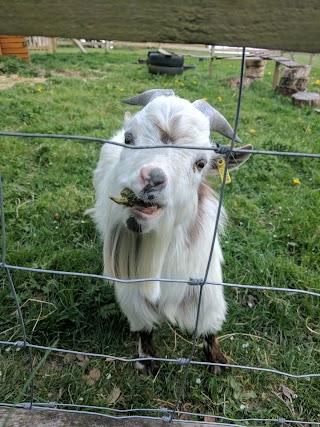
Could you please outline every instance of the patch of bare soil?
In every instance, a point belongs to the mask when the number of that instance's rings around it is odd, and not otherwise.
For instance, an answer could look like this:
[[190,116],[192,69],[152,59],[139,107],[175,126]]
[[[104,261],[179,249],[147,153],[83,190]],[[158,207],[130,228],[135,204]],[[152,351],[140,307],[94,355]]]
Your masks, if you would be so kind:
[[61,71],[51,71],[51,76],[60,77],[69,77],[80,78],[97,79],[102,78],[104,74],[98,74],[89,73],[85,74],[75,71],[68,70],[65,70]]
[[[16,84],[20,83],[25,84],[38,84],[46,82],[47,79],[44,77],[26,77],[20,76],[16,74],[6,75],[0,75],[0,91],[5,90],[10,88]],[[82,74],[78,72],[69,70],[65,70],[63,71],[53,71],[49,74],[54,77],[71,77],[75,78],[96,79],[104,78],[104,74],[98,75],[100,74]]]
[[7,75],[0,75],[0,90],[5,90],[10,88],[16,84],[20,83],[27,84],[43,83],[47,80],[43,77],[25,77],[14,74],[6,76]]

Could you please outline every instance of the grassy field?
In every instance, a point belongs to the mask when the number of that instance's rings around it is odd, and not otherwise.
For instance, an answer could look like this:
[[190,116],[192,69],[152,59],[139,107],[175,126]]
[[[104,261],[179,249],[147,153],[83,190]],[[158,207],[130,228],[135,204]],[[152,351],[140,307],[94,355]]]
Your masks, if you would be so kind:
[[[108,55],[94,48],[86,56],[70,49],[60,49],[56,55],[33,55],[31,66],[12,59],[0,61],[0,131],[85,135],[107,138],[122,125],[123,115],[127,109],[136,110],[121,103],[121,99],[151,88],[172,88],[180,96],[192,100],[204,97],[233,123],[238,92],[223,82],[226,78],[240,75],[240,61],[215,61],[213,81],[208,78],[209,61],[196,62],[196,68],[176,77],[148,75],[145,65],[138,65],[138,57],[146,57],[147,51],[131,49],[115,49]],[[102,245],[91,219],[83,213],[95,203],[91,177],[99,156],[100,144],[73,141],[0,137],[0,163],[5,203],[8,264],[39,268],[102,274]],[[232,184],[226,188],[225,205],[229,214],[228,231],[222,242],[225,256],[224,276],[225,282],[302,289],[320,292],[320,167],[318,159],[264,156],[255,155],[232,178]],[[115,302],[112,288],[103,281],[15,271],[12,276],[21,302],[29,343],[128,357],[136,355],[136,336],[131,333]],[[311,296],[233,288],[226,288],[229,316],[219,337],[223,350],[234,364],[273,368],[297,374],[320,373],[320,299]],[[34,351],[33,363],[37,370],[35,377],[35,401],[107,406],[119,409],[174,407],[184,369],[174,364],[162,364],[158,377],[139,377],[131,365],[100,359],[52,353],[43,361],[44,352]],[[272,374],[235,369],[217,377],[210,375],[205,367],[191,367],[180,410],[238,418],[284,418],[317,422],[320,418],[320,379],[292,379]],[[290,99],[275,94],[271,86],[274,64],[269,61],[263,82],[256,82],[244,92],[238,133],[244,143],[252,143],[256,149],[320,153],[320,116],[310,108],[299,109],[293,106]],[[20,402],[30,400],[25,384],[30,375],[26,351],[0,346],[0,402]],[[0,341],[19,340],[21,336],[15,304],[2,270],[0,276]],[[160,357],[187,357],[191,348],[191,338],[164,324],[155,334]],[[320,56],[314,58],[309,91],[320,91]],[[196,349],[196,359],[203,358],[200,340]],[[211,182],[218,192],[221,184],[217,178]],[[297,60],[308,61],[306,55]]]

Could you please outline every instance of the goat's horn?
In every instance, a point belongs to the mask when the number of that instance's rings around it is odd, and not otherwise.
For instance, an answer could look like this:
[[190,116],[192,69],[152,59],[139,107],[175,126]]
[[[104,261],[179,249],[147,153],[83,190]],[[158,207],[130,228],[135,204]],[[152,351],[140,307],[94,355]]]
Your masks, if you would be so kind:
[[133,105],[136,105],[145,106],[154,99],[159,96],[173,96],[175,95],[172,89],[152,89],[147,91],[146,91],[134,97],[122,100],[122,102]]
[[[194,107],[205,115],[209,119],[210,125],[210,129],[219,133],[223,135],[232,140],[233,139],[234,131],[229,123],[223,115],[204,100],[197,100],[193,102]],[[241,143],[241,140],[236,134],[235,141]]]

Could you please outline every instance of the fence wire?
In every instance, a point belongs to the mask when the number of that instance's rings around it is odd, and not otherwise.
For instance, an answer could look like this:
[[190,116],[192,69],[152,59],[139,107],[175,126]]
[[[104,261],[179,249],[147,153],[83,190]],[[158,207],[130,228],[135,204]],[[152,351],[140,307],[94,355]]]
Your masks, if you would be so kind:
[[[203,366],[223,366],[235,369],[263,372],[291,378],[300,379],[320,378],[320,373],[295,374],[275,369],[243,365],[202,362],[193,359],[198,336],[198,324],[202,295],[202,290],[204,285],[229,287],[292,293],[320,297],[320,293],[299,289],[271,287],[222,282],[222,283],[211,282],[207,280],[210,265],[218,231],[218,225],[225,189],[228,165],[230,157],[235,149],[235,140],[239,120],[242,96],[242,86],[245,63],[245,49],[243,49],[242,56],[239,91],[233,137],[230,146],[220,145],[210,148],[206,147],[169,145],[155,145],[151,147],[128,145],[124,146],[114,141],[99,138],[70,135],[42,134],[10,132],[0,132],[0,136],[31,138],[49,138],[90,142],[106,143],[123,147],[127,149],[160,149],[209,150],[226,155],[226,164],[220,194],[217,219],[215,223],[211,246],[206,269],[202,278],[167,279],[155,278],[124,279],[88,273],[50,270],[6,264],[6,245],[5,218],[2,183],[0,174],[1,243],[2,251],[0,269],[5,272],[8,284],[16,305],[23,340],[19,341],[0,341],[1,346],[25,349],[28,353],[30,376],[28,385],[30,401],[18,403],[0,403],[0,407],[38,410],[59,411],[70,413],[79,412],[86,414],[92,414],[110,418],[119,419],[161,420],[168,423],[172,422],[195,423],[190,420],[182,420],[177,417],[178,413],[200,418],[207,417],[212,417],[214,421],[207,421],[197,420],[197,422],[206,425],[245,427],[249,424],[253,427],[273,423],[284,427],[287,423],[303,425],[320,426],[320,422],[316,421],[292,420],[281,417],[277,418],[248,418],[238,419],[222,416],[182,411],[180,407],[187,382],[188,373],[190,365]],[[148,281],[155,281],[176,284],[186,283],[191,286],[200,286],[196,321],[190,354],[187,358],[124,358],[106,354],[93,353],[32,344],[28,342],[22,310],[12,277],[11,272],[16,270],[44,274],[83,277],[122,283],[136,283]],[[145,408],[117,409],[106,407],[50,402],[44,403],[34,402],[34,377],[37,369],[33,367],[33,349],[44,351],[47,356],[49,352],[66,353],[90,357],[102,358],[130,364],[141,361],[155,361],[178,364],[185,367],[185,371],[179,387],[178,397],[173,409],[163,408]],[[289,156],[295,157],[320,158],[320,153],[286,152],[259,150],[249,150],[241,149],[243,153],[258,155]],[[158,413],[158,416],[146,415],[151,413]]]

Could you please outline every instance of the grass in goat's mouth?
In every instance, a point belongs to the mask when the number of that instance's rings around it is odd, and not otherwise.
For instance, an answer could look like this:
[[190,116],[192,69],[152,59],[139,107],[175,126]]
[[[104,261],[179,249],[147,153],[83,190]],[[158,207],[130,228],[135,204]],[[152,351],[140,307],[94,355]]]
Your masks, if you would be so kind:
[[159,205],[156,205],[158,204],[145,202],[137,197],[133,191],[128,188],[125,188],[120,192],[121,198],[118,198],[110,196],[109,198],[116,203],[122,205],[130,207],[132,207],[136,205],[144,207],[157,206]]
[[125,188],[120,192],[121,198],[117,198],[110,196],[110,199],[116,203],[122,205],[128,206],[131,207],[139,202],[141,201],[136,197],[136,196],[134,192],[128,188]]

